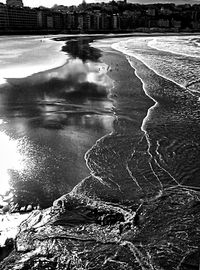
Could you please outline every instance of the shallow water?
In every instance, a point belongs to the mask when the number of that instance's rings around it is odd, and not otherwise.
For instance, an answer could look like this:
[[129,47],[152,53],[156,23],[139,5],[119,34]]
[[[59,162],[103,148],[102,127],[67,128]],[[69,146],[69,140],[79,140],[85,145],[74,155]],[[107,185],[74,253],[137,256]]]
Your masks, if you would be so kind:
[[[132,79],[131,74],[123,70],[123,65],[110,63],[112,67],[108,76],[115,72],[116,85],[123,85],[121,90],[119,86],[114,89],[117,94],[115,101],[117,118],[114,124],[114,132],[95,145],[87,155],[90,168],[101,181],[108,193],[109,200],[118,200],[128,203],[138,202],[142,199],[146,201],[157,196],[167,189],[181,186],[191,189],[199,190],[200,161],[199,156],[200,147],[199,140],[199,102],[198,83],[199,67],[198,54],[199,48],[196,44],[199,40],[197,36],[167,37],[143,37],[125,38],[121,41],[115,39],[106,39],[94,42],[94,47],[99,47],[109,54],[109,47],[122,52],[126,57],[136,75],[140,79],[146,98],[140,93]],[[171,50],[178,41],[178,55],[175,49]],[[100,197],[105,196],[105,194],[98,193]],[[155,105],[150,104],[151,99]],[[172,48],[167,44],[173,44]],[[196,48],[191,49],[192,45]]]
[[[112,82],[106,75],[106,65],[97,63],[100,55],[94,55],[93,61],[86,59],[82,59],[70,54],[64,58],[69,58],[61,67],[52,69],[31,75],[25,78],[11,78],[7,79],[5,84],[1,85],[0,92],[0,113],[1,123],[0,128],[1,152],[0,156],[1,190],[2,195],[7,192],[7,196],[11,196],[9,192],[13,194],[14,205],[19,205],[19,208],[25,205],[30,205],[44,207],[50,206],[55,199],[68,192],[79,182],[89,174],[84,158],[85,153],[100,137],[112,131],[113,116],[112,111],[113,106],[112,101],[108,98],[109,92],[112,86]],[[29,68],[30,64],[25,62],[23,68]],[[28,38],[28,42],[35,41],[35,39]],[[27,47],[27,37],[23,46]],[[63,40],[57,43],[63,44]]]
[[[55,39],[60,42],[68,41],[64,49],[68,54],[68,60],[63,66],[35,74],[25,78],[13,78],[7,79],[7,83],[1,87],[1,106],[0,111],[2,116],[1,131],[3,150],[1,159],[4,188],[2,194],[9,190],[13,191],[15,200],[21,204],[39,204],[43,207],[50,206],[54,199],[68,192],[91,172],[103,185],[109,187],[109,195],[111,200],[133,201],[155,195],[165,188],[181,185],[198,189],[199,161],[199,152],[198,121],[199,117],[198,90],[198,78],[198,36],[167,37],[125,37],[122,42],[117,38],[101,39],[93,43],[92,47],[87,45],[94,40],[85,36],[77,39],[61,38]],[[101,53],[96,47],[109,51],[109,46],[124,53],[133,70],[129,72],[123,71],[123,64],[115,64],[113,71],[114,56],[107,59],[107,65],[100,61]],[[135,73],[142,83],[144,92],[142,92],[139,85],[133,88],[135,82],[131,83],[131,77]],[[110,89],[114,86],[107,74],[111,77],[113,72],[115,79],[114,100],[109,98]],[[84,188],[86,193],[91,192],[86,180]],[[178,55],[174,46],[178,41],[179,46]],[[98,193],[94,184],[93,191]],[[115,87],[121,84],[123,88]]]
[[[172,186],[181,185],[186,186],[189,188],[199,189],[199,182],[200,166],[199,153],[200,149],[199,138],[199,60],[199,36],[183,36],[175,37],[140,38],[131,39],[124,42],[115,43],[112,47],[123,52],[126,56],[132,67],[136,70],[136,74],[142,82],[144,90],[148,96],[154,100],[156,104],[149,109],[148,113],[143,122],[142,129],[144,131],[148,146],[147,152],[149,156],[148,162],[155,177],[159,181],[162,188],[168,185]],[[134,173],[135,164],[132,169]],[[133,159],[133,164],[137,161]]]
[[[67,71],[64,67],[33,76],[25,80],[9,80],[10,94],[20,86],[23,94],[28,87],[41,98],[40,92],[48,96],[48,102],[56,96],[58,103],[45,103],[48,113],[42,114],[38,107],[37,98],[31,93],[31,101],[36,99],[37,109],[29,115],[28,107],[17,106],[7,110],[8,119],[13,119],[22,114],[32,131],[34,130],[39,147],[35,153],[40,153],[40,149],[45,150],[39,143],[45,134],[45,144],[53,142],[54,150],[62,141],[59,150],[69,149],[66,142],[61,135],[66,135],[72,122],[77,131],[77,140],[70,136],[72,150],[83,142],[83,138],[91,141],[92,147],[86,144],[85,162],[90,171],[87,177],[76,185],[71,192],[54,202],[53,206],[43,211],[34,211],[31,215],[21,226],[16,241],[16,261],[11,254],[8,263],[10,269],[24,261],[19,267],[38,267],[39,263],[52,270],[56,268],[109,269],[162,269],[187,270],[199,268],[199,222],[200,218],[199,167],[199,96],[182,83],[182,77],[176,70],[182,60],[182,73],[184,77],[196,79],[196,70],[197,58],[185,55],[186,47],[178,55],[174,52],[169,52],[152,48],[153,37],[147,38],[135,37],[131,39],[102,39],[94,43],[95,49],[87,48],[99,58],[99,52],[95,48],[99,46],[104,52],[102,60],[107,65],[94,61],[93,56],[89,65],[85,57],[81,63],[82,51],[87,47],[85,41],[80,41],[78,66],[73,77],[69,68],[77,64],[77,60],[68,61]],[[53,175],[49,186],[42,178],[37,192],[44,186],[49,193],[48,186],[54,191],[58,184],[51,186],[57,175]],[[72,163],[66,163],[65,173],[77,164],[83,164],[77,159]],[[99,139],[92,143],[94,129],[98,131]],[[170,59],[175,65],[167,68],[165,59]],[[58,121],[58,110],[54,111],[61,104],[59,114],[67,116]],[[86,121],[85,109],[91,117],[91,122]],[[15,194],[22,200],[20,187]],[[108,96],[107,90],[114,82],[114,86]],[[192,65],[194,60],[194,69],[188,68],[186,64]],[[51,91],[44,91],[44,85],[49,87]],[[76,115],[71,122],[68,115]],[[115,81],[110,82],[105,72]],[[54,170],[53,162],[50,167],[52,175]],[[191,37],[181,37],[185,46],[185,40]],[[172,43],[178,37],[170,37]],[[119,54],[111,46],[124,53]],[[79,141],[82,130],[86,131]],[[170,38],[160,37],[165,42]],[[103,117],[101,126],[98,117]],[[26,168],[32,164],[29,159]],[[15,141],[10,144],[17,147]],[[24,129],[17,128],[18,133]],[[54,153],[50,151],[51,159]],[[32,149],[29,145],[26,149]],[[4,138],[5,143],[9,140]],[[67,90],[63,85],[68,86]]]

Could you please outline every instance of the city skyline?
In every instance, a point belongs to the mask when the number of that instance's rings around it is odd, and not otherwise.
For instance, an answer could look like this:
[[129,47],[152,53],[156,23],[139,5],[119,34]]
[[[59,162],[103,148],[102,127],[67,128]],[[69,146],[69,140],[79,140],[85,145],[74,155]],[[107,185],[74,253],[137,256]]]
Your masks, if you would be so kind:
[[[23,2],[25,6],[34,7],[43,6],[47,7],[51,7],[56,4],[59,5],[63,5],[67,6],[74,5],[78,5],[82,3],[82,0],[47,0],[33,0],[35,1],[29,0],[23,0]],[[154,3],[166,3],[185,4],[200,4],[200,0],[128,0],[128,2],[133,3],[145,4]],[[88,0],[85,2],[90,3],[94,3],[103,2],[103,1],[97,0]],[[1,2],[5,4],[6,2],[6,0],[1,0],[0,2]],[[108,2],[111,0],[103,0],[105,1],[104,2]]]

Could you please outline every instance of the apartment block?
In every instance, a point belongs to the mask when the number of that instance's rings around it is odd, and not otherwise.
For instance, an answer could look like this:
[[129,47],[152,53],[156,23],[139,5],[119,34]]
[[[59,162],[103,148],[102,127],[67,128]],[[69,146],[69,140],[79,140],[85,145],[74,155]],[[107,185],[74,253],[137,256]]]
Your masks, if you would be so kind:
[[0,30],[4,30],[8,28],[9,24],[9,20],[7,10],[7,6],[1,3],[0,4]]
[[32,29],[36,29],[37,27],[37,12],[35,9],[31,9],[27,7],[25,8],[15,7],[11,6],[7,6],[6,9],[7,14],[8,18],[8,24],[9,28],[18,30],[25,29],[23,30]]

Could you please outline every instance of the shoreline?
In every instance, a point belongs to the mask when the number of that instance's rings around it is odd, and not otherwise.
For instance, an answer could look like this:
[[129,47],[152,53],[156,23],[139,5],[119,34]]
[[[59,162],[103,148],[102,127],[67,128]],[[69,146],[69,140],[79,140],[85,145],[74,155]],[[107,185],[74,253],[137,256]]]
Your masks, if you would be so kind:
[[[107,57],[110,52],[104,52],[100,50],[102,53],[101,61],[109,66],[109,68],[107,72],[107,76],[109,76],[113,82],[113,85],[109,92],[108,98],[114,103],[116,102],[117,94],[116,95],[117,89],[118,87],[118,89],[122,86],[118,85],[116,85],[117,83],[118,71],[114,72],[112,71],[115,70],[116,62],[112,64],[108,61],[108,57]],[[116,55],[118,59],[125,59],[125,61],[123,61],[123,66],[124,64],[126,65],[125,69],[127,72],[127,68],[128,69],[130,73],[135,73],[134,72],[128,61],[123,53],[115,51],[116,50],[112,49],[112,53],[115,59]],[[91,150],[100,142],[104,140],[105,138],[110,136],[115,131],[113,130],[110,134],[106,134],[102,137],[98,139],[94,145],[89,149],[86,151],[84,160],[85,158],[86,165],[89,171],[91,171],[91,175],[88,177],[96,175],[92,173],[92,171],[88,165],[88,161],[86,157]],[[141,92],[143,91],[142,86],[142,85],[139,79],[134,75],[135,76],[134,81],[138,87],[141,87]],[[17,213],[21,216],[22,215],[27,216],[23,219],[25,220],[37,210],[35,210],[30,213]],[[113,117],[115,117],[115,121],[117,121],[117,112],[115,112],[114,113]],[[16,213],[12,213],[8,215],[10,215],[15,217]],[[78,186],[82,184],[80,183],[86,179],[82,179],[78,185],[77,183]],[[73,193],[73,190],[76,189],[76,185],[71,192],[69,193]],[[114,106],[114,111],[117,109]],[[95,38],[94,36],[94,41],[96,41]],[[62,197],[66,195],[65,193]],[[66,45],[65,43],[64,48]],[[64,52],[66,53],[65,49]],[[59,200],[58,198],[56,201]]]
[[[142,125],[149,109],[156,105],[145,93],[141,81],[123,53],[107,48],[102,54],[101,60],[110,66],[108,74],[115,83],[111,96],[115,101],[114,113],[116,118],[113,124],[114,131],[99,139],[87,154],[89,166],[96,173],[84,179],[69,193],[54,201],[53,206],[45,210],[33,212],[20,226],[20,231],[16,238],[15,249],[0,265],[1,269],[10,270],[17,266],[18,270],[23,269],[32,269],[47,268],[51,270],[58,269],[93,269],[97,270],[110,269],[123,270],[132,269],[187,269],[191,266],[198,267],[198,249],[199,241],[197,235],[197,228],[200,222],[199,206],[200,194],[180,186],[171,189],[167,189],[159,196],[155,196],[160,187],[155,186],[147,167],[143,167],[143,160],[149,162],[148,152]],[[144,179],[138,184],[131,172],[136,172],[139,165],[142,172],[147,173],[148,179]],[[153,182],[153,193],[145,190],[148,180]],[[133,167],[135,161],[139,162]],[[145,196],[140,196],[143,191]],[[185,227],[183,231],[183,219]]]
[[49,70],[59,68],[67,62],[67,55],[62,51],[62,47],[66,44],[63,42],[56,42],[53,35],[48,37],[43,35],[43,36],[33,35],[35,36],[23,36],[21,41],[21,36],[16,36],[14,44],[13,43],[12,37],[8,36],[4,37],[0,36],[0,41],[6,46],[0,46],[2,56],[6,55],[6,57],[2,57],[1,62],[2,68],[0,69],[1,73],[0,82],[0,89],[7,84],[10,78],[20,79],[24,79],[32,76],[41,72],[46,72]]
[[187,31],[182,30],[176,31],[158,31],[149,29],[144,31],[138,30],[132,29],[134,30],[109,31],[111,30],[106,31],[102,30],[103,31],[91,31],[81,32],[77,30],[66,32],[54,30],[50,30],[44,29],[44,30],[37,31],[39,30],[31,31],[22,31],[18,30],[8,31],[9,32],[4,31],[0,32],[0,36],[4,36],[6,35],[10,36],[23,35],[31,35],[29,36],[36,35],[77,35],[122,35],[130,34],[141,35],[147,35],[151,34],[164,35],[188,35],[192,34],[197,35],[195,34],[200,34],[200,31],[195,31],[197,30],[187,32]]
[[[11,223],[10,232],[9,230],[8,238],[13,238],[14,233],[15,235],[16,230],[19,225],[19,223],[21,223],[27,219],[33,213],[38,211],[36,210],[32,210],[31,212],[27,211],[23,212],[19,212],[7,213],[2,215],[2,220],[4,220],[6,224],[6,226],[1,226],[4,227],[9,227],[9,222]],[[59,45],[59,42],[63,43],[65,44],[61,46],[60,52],[63,53],[68,54],[68,52],[67,51],[63,49],[66,45],[68,42],[69,41],[57,41]],[[4,231],[3,229],[1,235],[2,239],[0,247],[4,247],[3,242],[5,242],[6,238]],[[112,90],[111,88],[109,91],[108,99],[112,101],[113,103],[113,99],[109,97],[111,96]],[[43,73],[47,72],[52,69],[48,69],[46,70],[38,73]],[[107,136],[109,134],[105,134],[104,136],[98,139],[98,141]],[[89,148],[85,154],[86,155],[89,150],[90,152],[90,149]],[[86,163],[86,167],[88,168],[89,172],[90,170]],[[28,78],[33,76],[35,75],[31,75],[26,78]],[[54,37],[51,39],[53,40],[56,38]],[[5,209],[7,209],[7,206],[5,206]],[[18,226],[14,225],[14,220],[16,225]],[[112,88],[115,86],[113,84]],[[82,158],[86,160],[84,157]],[[59,66],[62,67],[63,65]],[[64,196],[65,194],[61,195]],[[87,175],[86,179],[88,177]],[[79,182],[78,186],[80,184]],[[73,192],[73,191],[74,190],[70,191]],[[94,146],[93,144],[92,147]],[[81,179],[80,182],[82,181]],[[3,224],[2,222],[1,225]]]
[[129,32],[100,32],[82,33],[78,32],[72,33],[67,33],[57,32],[59,33],[51,32],[45,32],[37,33],[39,32],[27,33],[26,32],[20,33],[15,33],[17,32],[9,33],[0,33],[0,38],[3,37],[15,37],[28,36],[30,37],[35,36],[42,37],[46,36],[47,38],[52,36],[56,36],[54,37],[57,38],[57,36],[64,37],[68,36],[69,37],[76,37],[80,36],[91,37],[118,37],[124,37],[128,36],[133,37],[149,37],[153,36],[157,37],[162,36],[188,36],[192,35],[197,36],[195,35],[200,35],[200,31],[198,32],[138,32],[131,31]]
[[[96,159],[99,152],[95,153],[97,149],[109,148],[109,141],[116,137],[117,132],[121,132],[120,123],[124,121],[125,125],[127,126],[135,122],[135,127],[133,131],[130,127],[127,131],[129,130],[130,134],[126,134],[124,139],[133,140],[133,144],[137,142],[138,137],[143,136],[142,123],[148,112],[148,109],[155,104],[150,97],[144,91],[141,79],[136,76],[135,71],[124,54],[108,46],[108,48],[100,49],[102,53],[101,61],[107,64],[109,68],[106,74],[113,80],[114,86],[111,91],[110,96],[114,103],[113,114],[114,112],[115,119],[112,133],[108,134],[97,140],[97,142],[86,153],[85,158],[94,178],[98,178],[102,185],[105,185],[102,192],[100,191],[97,192],[98,188],[94,185],[95,192],[91,192],[91,196],[94,196],[100,199],[107,200],[111,202],[120,201],[124,201],[134,200],[132,194],[128,195],[127,193],[127,189],[123,191],[124,195],[120,194],[122,191],[121,187],[122,183],[118,182],[121,179],[107,181],[102,168],[102,173],[100,167],[104,168],[104,164],[98,159],[98,165],[99,169],[96,168]],[[127,110],[127,99],[133,98],[133,107],[129,109],[134,111],[133,120],[131,114],[126,116],[119,115],[120,113]],[[84,189],[89,189],[89,186],[92,185],[92,178],[88,178],[84,183]],[[106,185],[111,185],[112,190],[106,189]],[[131,90],[127,93],[123,92],[123,88]],[[136,132],[136,138],[132,139],[130,138],[131,134],[134,136]],[[140,112],[136,117],[135,113],[139,108]],[[130,175],[124,177],[130,180]],[[112,159],[109,155],[106,159]],[[123,95],[128,95],[129,96],[124,98]],[[139,107],[141,106],[140,102],[142,102],[142,109]],[[137,95],[136,101],[134,101],[135,96]],[[95,44],[99,40],[94,40]],[[98,49],[98,44],[94,46]],[[135,88],[132,88],[133,84]]]

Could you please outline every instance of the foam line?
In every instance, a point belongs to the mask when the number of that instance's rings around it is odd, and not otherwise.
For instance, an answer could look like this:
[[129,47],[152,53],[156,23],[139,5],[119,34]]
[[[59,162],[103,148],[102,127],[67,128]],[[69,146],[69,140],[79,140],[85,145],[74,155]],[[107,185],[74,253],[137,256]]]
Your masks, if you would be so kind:
[[[141,59],[132,52],[128,51],[127,50],[122,48],[123,47],[120,47],[121,42],[117,43],[116,43],[112,45],[112,48],[121,52],[126,55],[131,56],[129,57],[133,57],[141,62],[147,67],[151,70],[157,75],[167,80],[172,82],[183,89],[185,89],[185,86],[180,84],[177,82],[168,77],[161,74],[157,71],[148,65],[145,61]],[[127,58],[132,67],[134,68],[132,64],[131,63],[130,59]],[[138,79],[142,80],[141,78]]]
[[[152,40],[149,40],[148,45],[150,48],[165,52],[183,56],[188,57],[195,57],[200,58],[200,54],[198,55],[200,52],[199,49],[192,47],[193,48],[190,47],[191,50],[186,53],[182,49],[186,47],[184,45],[183,47],[180,40],[184,41],[188,41],[188,44],[192,42],[195,43],[196,46],[200,46],[200,44],[196,41],[193,42],[192,38],[193,39],[198,37],[194,36],[190,36],[190,39],[185,40],[183,39],[184,37],[183,36],[179,37],[170,37],[157,37]],[[165,39],[165,42],[161,40]],[[170,42],[170,43],[168,42],[169,40]],[[191,53],[192,51],[193,53],[193,54]]]

